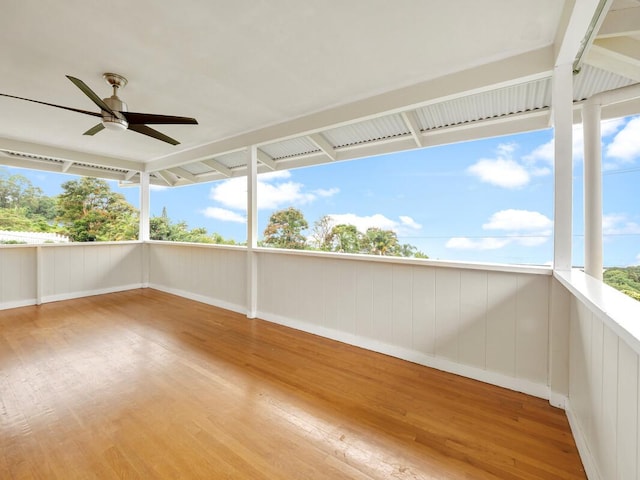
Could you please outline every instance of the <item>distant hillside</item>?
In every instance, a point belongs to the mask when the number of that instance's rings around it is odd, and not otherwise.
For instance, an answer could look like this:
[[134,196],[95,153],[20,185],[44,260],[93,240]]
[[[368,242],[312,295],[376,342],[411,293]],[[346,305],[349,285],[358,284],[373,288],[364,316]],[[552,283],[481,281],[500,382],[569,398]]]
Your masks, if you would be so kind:
[[619,268],[609,268],[604,271],[604,282],[622,292],[639,301],[640,301],[640,266],[631,266],[633,267]]

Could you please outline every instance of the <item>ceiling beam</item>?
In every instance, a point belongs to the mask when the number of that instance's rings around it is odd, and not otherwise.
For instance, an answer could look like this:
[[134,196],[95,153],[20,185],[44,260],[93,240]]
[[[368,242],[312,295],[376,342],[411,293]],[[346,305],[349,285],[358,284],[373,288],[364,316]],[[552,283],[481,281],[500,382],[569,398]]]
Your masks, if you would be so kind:
[[260,149],[258,147],[257,152],[257,157],[259,161],[271,170],[273,171],[277,170],[277,165],[274,159],[266,153]]
[[219,173],[225,177],[230,177],[232,174],[232,170],[227,167],[220,162],[214,159],[209,159],[199,162],[215,170]]
[[74,164],[74,162],[72,161],[65,161],[62,166],[61,171],[62,173],[66,173]]
[[158,171],[154,172],[157,176],[161,178],[169,186],[175,186],[178,181],[178,177],[171,172],[166,170],[162,170],[164,171]]
[[317,134],[312,134],[308,136],[309,140],[314,144],[325,154],[333,161],[337,160],[336,159],[336,155],[334,147],[331,145],[321,133],[315,133]]
[[585,61],[585,62],[595,67],[603,69],[634,80],[640,83],[640,42],[626,37],[600,39],[594,43]]
[[184,179],[194,183],[198,183],[199,180],[198,180],[197,176],[191,173],[185,169],[181,167],[176,167],[167,169],[169,171],[175,175],[176,175]]
[[23,154],[39,156],[45,158],[51,158],[65,161],[69,161],[101,167],[116,168],[128,170],[144,171],[144,163],[113,157],[93,154],[51,146],[38,144],[5,138],[0,138],[0,150],[5,150]]
[[134,170],[129,170],[125,175],[125,181],[128,181],[132,179],[138,172]]
[[551,76],[554,64],[554,55],[553,46],[547,47],[476,67],[354,102],[274,125],[164,156],[146,164],[146,171],[154,171],[173,167],[214,157],[252,145],[263,145],[286,139],[317,133],[330,127],[336,127],[432,104],[494,89],[544,78]]
[[573,64],[574,70],[578,69],[583,56],[587,51],[613,0],[577,0],[577,1],[566,1],[555,41],[555,60],[554,65]]
[[640,6],[636,7],[628,8],[612,11],[609,12],[603,22],[596,38],[599,39],[640,34]]
[[417,147],[422,147],[424,146],[418,121],[416,115],[414,111],[401,112],[403,113],[401,115],[405,124],[411,133],[413,137]]

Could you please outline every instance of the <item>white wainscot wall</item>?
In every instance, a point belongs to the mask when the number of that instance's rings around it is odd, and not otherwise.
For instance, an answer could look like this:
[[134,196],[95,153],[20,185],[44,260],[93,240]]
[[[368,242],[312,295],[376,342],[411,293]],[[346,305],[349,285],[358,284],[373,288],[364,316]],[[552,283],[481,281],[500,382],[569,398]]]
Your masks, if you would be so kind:
[[559,279],[571,292],[570,321],[569,397],[566,409],[576,441],[590,480],[639,479],[640,443],[638,437],[640,431],[639,416],[640,383],[639,379],[640,325],[640,303],[577,271],[558,275]]
[[40,259],[38,264],[41,287],[41,299],[43,303],[91,295],[107,293],[142,287],[143,257],[144,244],[135,242],[97,242],[95,243],[80,243],[51,246],[40,246]]
[[136,242],[119,242],[97,243],[75,243],[60,245],[27,245],[3,246],[0,250],[0,309],[4,309],[79,297],[125,290],[142,287],[143,265],[143,244]]
[[241,313],[247,313],[247,249],[243,247],[162,242],[149,242],[149,280],[148,285],[153,288]]
[[7,245],[0,248],[0,309],[12,308],[35,304],[37,300],[37,251],[36,247],[31,247]]
[[388,259],[357,258],[289,253],[258,250],[258,317],[271,321],[419,363],[545,398],[549,397],[548,380],[549,292],[551,278],[549,269],[507,269],[458,266],[439,266]]

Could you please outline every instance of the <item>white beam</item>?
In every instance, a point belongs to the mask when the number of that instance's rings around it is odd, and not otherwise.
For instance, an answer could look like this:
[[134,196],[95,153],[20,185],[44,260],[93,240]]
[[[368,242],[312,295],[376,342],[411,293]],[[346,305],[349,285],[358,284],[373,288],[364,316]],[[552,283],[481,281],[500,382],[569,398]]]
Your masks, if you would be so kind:
[[129,170],[125,175],[124,180],[126,181],[130,181],[138,172],[135,170]]
[[576,0],[565,2],[565,7],[558,32],[555,41],[555,66],[572,63],[574,69],[578,69],[580,64],[582,55],[587,51],[613,0]]
[[636,7],[628,8],[612,11],[610,11],[604,20],[598,32],[597,39],[640,34],[640,6]]
[[207,159],[200,162],[209,167],[215,170],[225,177],[230,177],[232,173],[231,169],[227,167],[220,162],[214,159]]
[[411,133],[412,137],[413,137],[417,147],[424,147],[420,128],[414,111],[408,111],[406,112],[402,112],[401,115],[403,119],[405,124]]
[[322,130],[412,109],[448,100],[507,86],[548,77],[551,75],[554,63],[553,48],[549,46],[544,48],[469,69],[344,105],[222,140],[209,143],[185,151],[177,152],[154,160],[145,165],[148,171],[164,169],[214,157],[252,145],[261,145],[280,140],[318,133]]
[[74,162],[72,161],[65,161],[62,166],[61,171],[62,173],[66,173],[74,164]]
[[171,172],[167,170],[160,170],[162,171],[153,172],[162,179],[170,186],[175,186],[178,181],[178,177],[174,174]]
[[176,167],[172,168],[166,169],[175,175],[179,176],[180,177],[193,183],[198,183],[199,180],[198,180],[197,176],[196,176],[185,169],[180,167]]
[[277,170],[277,165],[275,161],[267,154],[263,151],[259,149],[257,149],[257,157],[259,161],[273,171]]
[[16,140],[4,138],[0,138],[0,150],[5,150],[18,153],[29,154],[46,158],[52,158],[60,160],[66,160],[96,166],[140,171],[144,169],[143,163],[119,158],[93,154],[51,146],[37,144]]
[[554,132],[555,139],[554,146],[555,163],[554,170],[554,270],[570,270],[572,266],[572,209],[573,191],[572,187],[573,171],[572,146],[573,114],[573,63],[569,62],[555,68],[553,79],[553,92],[552,105]]
[[326,155],[333,161],[337,160],[336,159],[336,155],[334,147],[331,145],[321,133],[315,133],[317,134],[312,134],[308,136],[312,143],[313,143]]
[[604,70],[613,72],[617,74],[634,80],[640,82],[640,42],[629,38],[613,38],[600,40],[594,43],[585,60],[585,62],[591,65]]

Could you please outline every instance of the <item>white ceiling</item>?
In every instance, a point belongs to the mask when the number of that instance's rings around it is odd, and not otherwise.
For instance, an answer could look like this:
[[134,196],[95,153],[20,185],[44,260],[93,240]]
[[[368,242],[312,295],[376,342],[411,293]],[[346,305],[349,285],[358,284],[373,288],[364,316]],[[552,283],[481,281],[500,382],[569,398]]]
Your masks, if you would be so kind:
[[[336,128],[388,114],[405,113],[403,120],[410,136],[412,124],[422,132],[428,112],[418,110],[432,104],[550,77],[561,43],[582,40],[587,24],[580,17],[591,19],[598,0],[577,1],[578,6],[558,0],[20,0],[4,2],[0,16],[0,92],[95,112],[99,109],[64,76],[79,77],[103,98],[112,93],[102,78],[104,71],[128,77],[129,84],[119,93],[131,111],[197,117],[199,126],[153,126],[182,142],[177,147],[131,132],[108,131],[82,136],[97,118],[0,96],[0,151],[57,158],[58,164],[47,168],[74,171],[73,164],[113,165],[117,178],[130,177],[135,169],[153,172],[173,168],[174,172],[155,178],[174,185],[178,180],[198,181],[189,171],[205,175],[202,179],[233,175],[219,159],[252,143],[267,144],[309,133],[316,135],[309,142],[320,152],[337,147],[323,144],[329,138],[340,138]],[[626,11],[612,28],[612,36],[596,40],[585,61],[602,71],[617,70],[613,85],[640,82],[634,76],[633,42],[639,42],[637,28],[621,35],[619,25],[625,19],[638,17],[640,3],[635,0],[617,0],[612,9]],[[212,177],[192,162],[207,160]],[[265,168],[277,168],[262,151]],[[573,20],[580,33],[566,34]],[[27,162],[0,156],[0,163]],[[174,169],[192,164],[187,172]],[[398,131],[397,119],[389,126]]]

